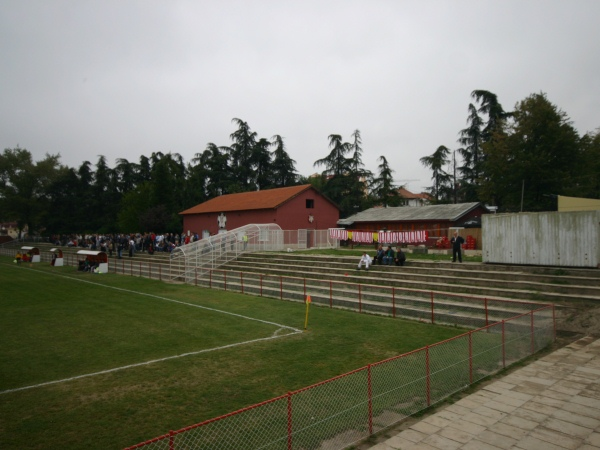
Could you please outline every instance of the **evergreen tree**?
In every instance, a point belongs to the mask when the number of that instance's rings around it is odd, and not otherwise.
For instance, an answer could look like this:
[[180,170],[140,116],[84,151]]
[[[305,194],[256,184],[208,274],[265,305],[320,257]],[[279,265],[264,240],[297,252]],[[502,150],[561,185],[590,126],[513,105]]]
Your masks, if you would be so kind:
[[255,184],[258,190],[269,188],[274,185],[272,169],[271,154],[269,150],[271,143],[265,138],[260,138],[255,144],[252,150],[250,161],[254,170],[254,177],[253,184]]
[[450,150],[443,145],[438,147],[432,155],[420,158],[420,161],[423,165],[431,169],[433,173],[432,178],[434,184],[428,190],[434,199],[435,203],[450,203],[453,197],[452,180],[452,176],[443,170],[444,166],[449,163],[449,156]]
[[229,147],[229,155],[231,171],[231,184],[229,189],[234,192],[243,192],[257,189],[254,183],[255,178],[252,161],[252,156],[256,142],[257,134],[251,131],[247,123],[237,118],[232,120],[239,128],[229,136],[234,143]]
[[380,204],[385,207],[390,206],[399,206],[401,202],[401,198],[398,192],[398,187],[393,184],[393,176],[394,170],[390,167],[386,158],[383,155],[378,158],[381,163],[378,167],[379,171],[379,175],[373,181],[371,189],[373,200],[376,204]]
[[280,135],[273,135],[271,145],[275,147],[272,153],[272,165],[273,187],[283,187],[295,185],[298,177],[296,173],[295,162],[288,154],[285,149],[285,145],[283,139]]

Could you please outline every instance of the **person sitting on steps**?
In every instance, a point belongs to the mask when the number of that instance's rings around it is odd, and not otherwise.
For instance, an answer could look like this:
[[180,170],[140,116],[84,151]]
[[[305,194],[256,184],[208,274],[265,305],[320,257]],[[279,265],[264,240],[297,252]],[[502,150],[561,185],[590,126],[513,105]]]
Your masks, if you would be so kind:
[[398,250],[396,255],[394,259],[394,263],[398,266],[404,266],[406,259],[406,254],[402,251],[400,247],[398,247]]
[[373,263],[376,264],[382,265],[383,264],[383,260],[385,253],[382,244],[379,244]]
[[360,270],[361,266],[364,264],[367,271],[369,270],[369,267],[371,263],[371,257],[366,253],[368,252],[363,252],[363,254],[358,264],[357,270]]
[[383,264],[386,265],[392,265],[393,261],[394,261],[395,253],[391,246],[388,246],[386,252],[385,250],[385,255],[383,258]]

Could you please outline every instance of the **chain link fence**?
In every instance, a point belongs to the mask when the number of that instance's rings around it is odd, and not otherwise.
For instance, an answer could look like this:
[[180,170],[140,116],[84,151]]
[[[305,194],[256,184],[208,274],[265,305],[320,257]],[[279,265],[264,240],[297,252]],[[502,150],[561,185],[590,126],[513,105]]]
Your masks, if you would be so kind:
[[518,316],[471,331],[452,339],[358,369],[354,371],[265,402],[155,438],[126,449],[240,449],[343,449],[416,413],[467,387],[471,384],[531,355],[551,343],[554,338],[553,323],[553,306],[547,305]]

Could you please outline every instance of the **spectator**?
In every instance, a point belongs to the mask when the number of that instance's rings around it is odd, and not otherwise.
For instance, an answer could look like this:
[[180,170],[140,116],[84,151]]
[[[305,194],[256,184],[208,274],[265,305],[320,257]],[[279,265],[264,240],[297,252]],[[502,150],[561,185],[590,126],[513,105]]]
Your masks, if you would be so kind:
[[383,258],[383,264],[386,265],[390,265],[394,262],[395,253],[391,246],[388,246],[388,247]]
[[363,264],[365,265],[365,270],[368,271],[372,260],[371,261],[371,257],[365,252],[363,252],[363,254],[358,264],[357,270],[361,270],[360,269]]
[[383,259],[385,255],[385,252],[382,244],[379,244],[376,254],[374,258],[374,264],[377,264],[382,265],[383,263]]
[[458,258],[459,263],[462,263],[462,260],[461,247],[464,242],[464,239],[460,236],[458,235],[458,231],[454,231],[454,234],[450,241],[452,245],[452,251],[453,253],[452,262],[456,262],[457,256]]
[[395,264],[398,266],[403,266],[405,263],[406,259],[406,255],[399,246],[397,249],[399,249],[398,250],[394,259]]

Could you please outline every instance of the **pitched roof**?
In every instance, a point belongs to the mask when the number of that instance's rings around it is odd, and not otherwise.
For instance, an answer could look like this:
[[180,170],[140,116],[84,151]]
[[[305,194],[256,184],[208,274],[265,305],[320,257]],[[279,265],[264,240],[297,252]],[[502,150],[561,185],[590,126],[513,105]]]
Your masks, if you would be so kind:
[[309,189],[314,189],[311,184],[265,190],[223,195],[212,199],[179,213],[181,215],[205,213],[265,209],[275,209],[294,198],[301,193]]
[[371,208],[344,219],[337,221],[338,225],[350,225],[356,222],[378,222],[401,221],[424,221],[441,220],[456,221],[469,212],[481,205],[478,201],[473,203],[431,205],[416,207],[399,207],[377,208]]
[[401,186],[398,190],[399,195],[404,198],[407,199],[418,199],[431,200],[431,196],[429,194],[425,193],[419,193],[417,194],[413,193],[402,187]]

